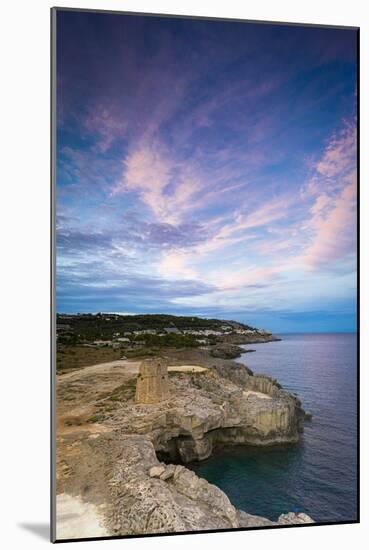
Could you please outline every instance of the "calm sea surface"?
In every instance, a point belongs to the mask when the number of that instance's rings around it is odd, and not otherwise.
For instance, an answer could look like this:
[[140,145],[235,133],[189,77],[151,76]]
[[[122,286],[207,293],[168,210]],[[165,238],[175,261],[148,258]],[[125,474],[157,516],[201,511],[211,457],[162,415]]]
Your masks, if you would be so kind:
[[246,364],[257,373],[272,375],[289,391],[298,394],[306,411],[312,412],[314,420],[305,423],[305,429],[302,440],[299,444],[289,446],[264,448],[230,447],[218,451],[208,461],[192,464],[191,468],[200,476],[224,490],[234,505],[243,510],[275,520],[282,513],[298,509],[307,513],[317,522],[356,520],[356,446],[357,432],[356,403],[356,334],[289,334],[281,336],[281,342],[243,346],[257,351],[243,355],[238,361]]

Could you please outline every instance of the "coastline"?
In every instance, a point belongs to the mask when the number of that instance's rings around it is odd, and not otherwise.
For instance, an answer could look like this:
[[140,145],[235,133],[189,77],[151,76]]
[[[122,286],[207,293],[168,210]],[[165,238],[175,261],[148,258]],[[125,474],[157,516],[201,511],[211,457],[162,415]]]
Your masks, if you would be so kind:
[[[217,446],[239,444],[259,446],[298,443],[305,415],[298,399],[284,390],[274,378],[255,374],[241,363],[213,356],[207,348],[189,349],[165,349],[163,355],[169,365],[170,401],[154,405],[137,405],[134,401],[134,392],[141,361],[120,360],[75,370],[67,374],[58,375],[58,468],[58,494],[66,494],[90,504],[98,505],[103,511],[103,525],[109,534],[130,534],[198,530],[274,525],[270,520],[236,509],[221,490],[198,477],[184,466],[186,462],[208,458]],[[127,494],[140,512],[127,519]],[[312,522],[302,517],[279,518],[281,522]],[[157,511],[148,522],[142,519],[150,506]],[[200,365],[201,371],[183,371],[183,366]],[[91,485],[90,473],[93,468],[95,479]],[[183,512],[190,509],[190,518]]]
[[[276,520],[281,510],[299,509],[308,513],[319,523],[357,519],[356,462],[357,457],[356,434],[356,381],[357,369],[356,362],[357,346],[355,334],[330,333],[322,334],[281,334],[283,341],[258,347],[255,354],[242,356],[238,361],[246,363],[255,372],[262,372],[277,379],[289,392],[297,394],[305,409],[313,413],[313,422],[305,422],[301,444],[282,448],[275,447],[267,450],[253,448],[223,449],[205,462],[193,465],[194,472],[215,484],[219,478],[219,486],[237,507]],[[340,455],[340,462],[335,460]]]

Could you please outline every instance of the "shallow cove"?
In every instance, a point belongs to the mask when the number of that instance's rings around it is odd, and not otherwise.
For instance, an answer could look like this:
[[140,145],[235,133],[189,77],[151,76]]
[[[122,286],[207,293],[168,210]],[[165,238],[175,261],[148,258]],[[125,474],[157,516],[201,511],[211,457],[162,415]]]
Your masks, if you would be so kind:
[[356,520],[356,334],[291,334],[282,335],[283,341],[254,345],[256,353],[243,355],[239,362],[243,362],[256,372],[270,375],[278,379],[285,389],[298,394],[304,408],[313,414],[313,421],[305,423],[305,431],[300,444],[265,448],[243,447],[227,447],[217,450],[207,461],[187,464],[198,475],[219,486],[229,497],[235,506],[248,512],[275,520],[282,513],[297,509],[308,513],[317,522]]

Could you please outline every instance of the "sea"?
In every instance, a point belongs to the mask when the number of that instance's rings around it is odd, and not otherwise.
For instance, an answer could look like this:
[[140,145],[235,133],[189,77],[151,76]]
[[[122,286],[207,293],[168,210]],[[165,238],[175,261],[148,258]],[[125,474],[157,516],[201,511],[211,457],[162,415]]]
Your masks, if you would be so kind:
[[255,349],[255,353],[246,353],[238,360],[256,372],[276,377],[285,389],[298,395],[305,410],[312,413],[313,417],[305,426],[301,441],[297,444],[262,448],[239,446],[219,449],[207,460],[189,465],[198,475],[221,488],[236,507],[250,513],[276,520],[281,513],[296,511],[308,513],[316,522],[323,523],[357,520],[357,343],[356,333],[328,333],[324,334],[279,334],[283,341],[242,346],[246,348]]

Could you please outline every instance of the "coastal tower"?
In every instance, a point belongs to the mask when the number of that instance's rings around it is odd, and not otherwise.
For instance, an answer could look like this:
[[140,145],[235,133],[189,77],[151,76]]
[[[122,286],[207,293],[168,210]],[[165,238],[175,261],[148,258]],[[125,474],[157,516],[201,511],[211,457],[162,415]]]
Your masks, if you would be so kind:
[[160,358],[155,358],[151,359],[146,359],[141,363],[136,387],[136,402],[143,404],[152,404],[159,403],[168,399],[169,397],[168,374],[168,365],[166,361]]

